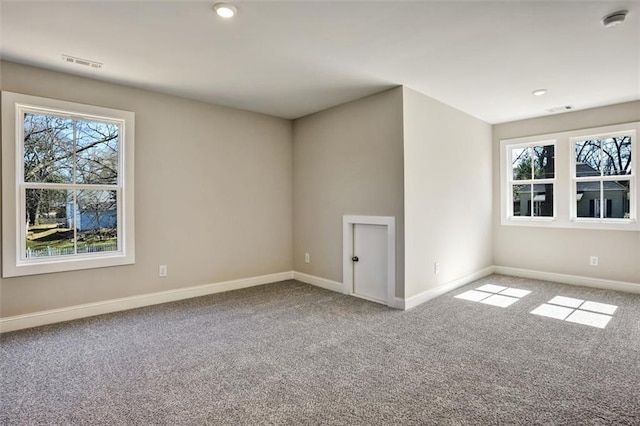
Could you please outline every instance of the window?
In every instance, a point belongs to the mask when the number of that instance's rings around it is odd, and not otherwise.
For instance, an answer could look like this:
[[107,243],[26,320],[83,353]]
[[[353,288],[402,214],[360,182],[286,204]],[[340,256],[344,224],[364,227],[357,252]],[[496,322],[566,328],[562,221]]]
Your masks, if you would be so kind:
[[500,174],[501,186],[500,203],[501,225],[619,230],[640,230],[637,218],[638,207],[637,170],[634,159],[637,148],[636,136],[640,128],[639,122],[597,128],[503,140],[500,141]]
[[555,218],[554,201],[555,159],[555,146],[553,141],[522,146],[518,145],[509,146],[508,150],[510,159],[509,184],[509,192],[511,198],[509,216],[524,218]]
[[3,133],[3,277],[127,264],[134,263],[133,214],[133,113],[4,92],[2,92],[3,126],[10,135]]
[[633,131],[632,132],[585,138],[575,138],[571,140],[575,153],[573,157],[572,168],[573,197],[572,204],[572,218],[577,219],[603,220],[630,219],[631,215],[632,197],[631,186],[633,178],[632,167],[632,141],[634,137]]

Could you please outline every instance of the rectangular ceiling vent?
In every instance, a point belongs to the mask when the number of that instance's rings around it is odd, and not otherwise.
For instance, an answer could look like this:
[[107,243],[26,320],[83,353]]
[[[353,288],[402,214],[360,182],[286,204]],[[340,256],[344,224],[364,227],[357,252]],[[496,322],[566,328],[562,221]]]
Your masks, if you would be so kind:
[[86,66],[93,68],[98,69],[102,68],[103,64],[98,62],[79,58],[63,54],[62,57],[63,61],[70,63]]
[[573,106],[571,105],[565,105],[567,106],[563,106],[545,109],[549,113],[556,113],[569,111],[573,109]]

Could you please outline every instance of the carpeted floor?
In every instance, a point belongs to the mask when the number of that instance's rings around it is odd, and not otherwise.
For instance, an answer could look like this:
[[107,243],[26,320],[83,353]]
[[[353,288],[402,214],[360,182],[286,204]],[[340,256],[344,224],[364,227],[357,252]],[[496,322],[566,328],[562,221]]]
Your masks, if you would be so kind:
[[[405,312],[328,291],[294,281],[290,281],[5,334],[1,338],[0,424],[136,424],[241,425],[270,424],[306,424],[563,425],[640,425],[640,296],[503,276],[492,275]],[[619,306],[605,329],[530,314],[530,312],[557,295]],[[453,297],[488,283],[533,291],[506,309]]]

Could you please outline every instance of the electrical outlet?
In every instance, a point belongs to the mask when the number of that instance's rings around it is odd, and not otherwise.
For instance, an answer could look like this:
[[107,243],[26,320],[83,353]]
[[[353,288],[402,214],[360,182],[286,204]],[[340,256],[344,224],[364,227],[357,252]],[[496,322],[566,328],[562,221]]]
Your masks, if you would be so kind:
[[304,256],[305,263],[310,263],[310,255],[309,253],[305,253],[305,258]]
[[590,266],[598,266],[598,262],[599,260],[597,256],[591,256],[590,259]]
[[434,274],[439,274],[440,268],[439,264],[440,263],[436,262],[434,264]]
[[167,277],[168,274],[168,270],[167,265],[159,265],[159,277]]

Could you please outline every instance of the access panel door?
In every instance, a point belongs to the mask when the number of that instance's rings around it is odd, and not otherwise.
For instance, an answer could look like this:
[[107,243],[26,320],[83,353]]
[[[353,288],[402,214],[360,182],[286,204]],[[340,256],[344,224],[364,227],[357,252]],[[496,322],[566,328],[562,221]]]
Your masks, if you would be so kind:
[[354,224],[353,234],[354,238],[353,247],[354,247],[352,259],[353,263],[353,294],[366,299],[386,304],[387,298],[387,242],[387,227],[383,225]]

